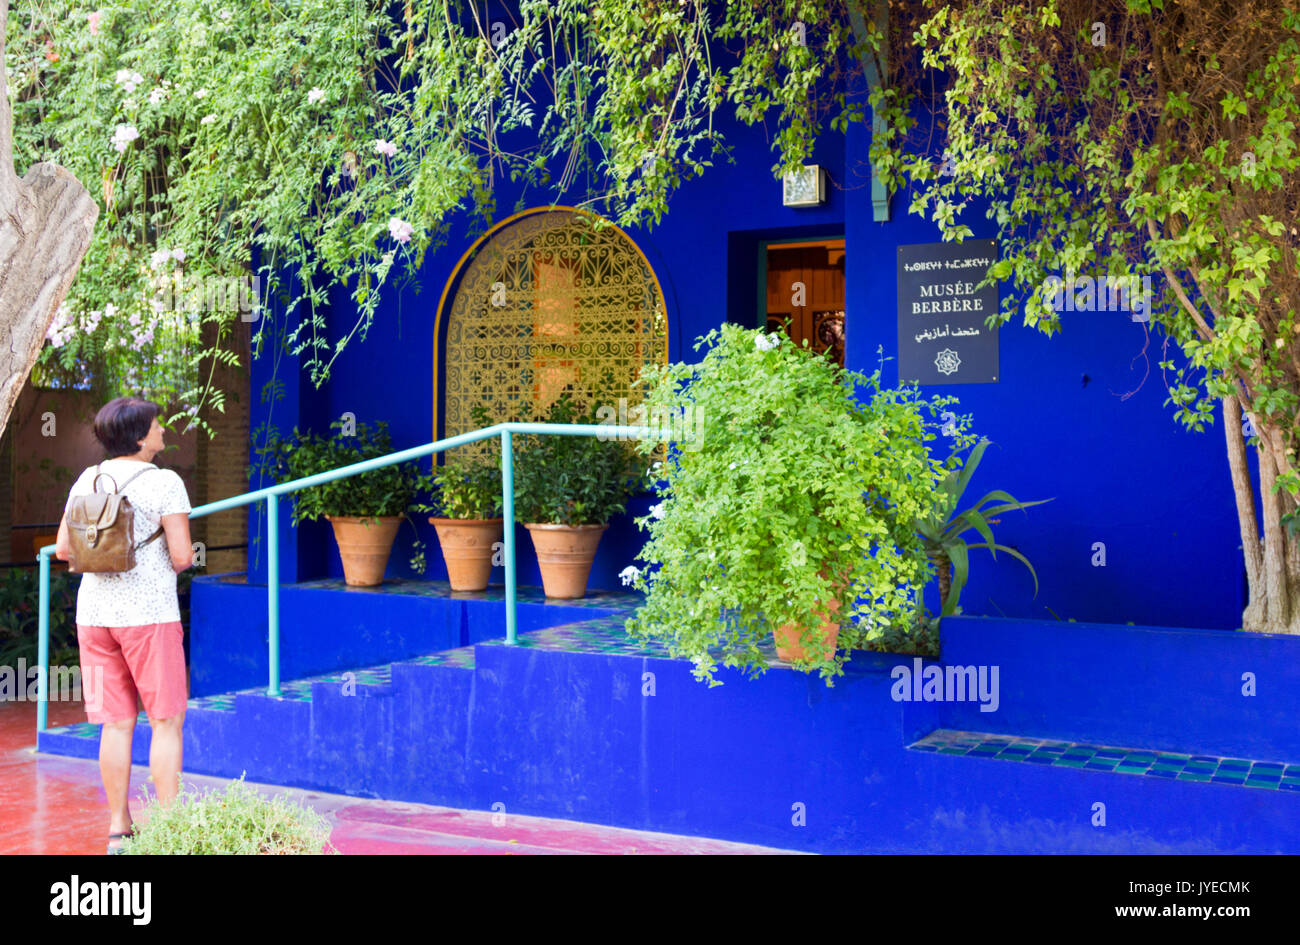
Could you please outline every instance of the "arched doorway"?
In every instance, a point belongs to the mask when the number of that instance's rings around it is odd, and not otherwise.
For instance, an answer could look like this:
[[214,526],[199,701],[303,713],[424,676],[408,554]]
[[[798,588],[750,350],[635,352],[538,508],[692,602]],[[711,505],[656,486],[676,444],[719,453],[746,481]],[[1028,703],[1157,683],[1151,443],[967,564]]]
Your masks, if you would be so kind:
[[[551,404],[567,390],[578,404],[592,411],[603,404],[617,408],[623,398],[630,407],[644,400],[644,392],[632,386],[642,365],[667,363],[668,340],[665,302],[656,276],[636,244],[615,224],[593,227],[594,215],[572,208],[541,208],[512,216],[488,232],[460,259],[445,289],[435,325],[434,380],[436,439],[478,428],[472,411],[482,404],[492,422],[544,420]],[[488,451],[488,444],[474,444],[455,451],[465,458]]]

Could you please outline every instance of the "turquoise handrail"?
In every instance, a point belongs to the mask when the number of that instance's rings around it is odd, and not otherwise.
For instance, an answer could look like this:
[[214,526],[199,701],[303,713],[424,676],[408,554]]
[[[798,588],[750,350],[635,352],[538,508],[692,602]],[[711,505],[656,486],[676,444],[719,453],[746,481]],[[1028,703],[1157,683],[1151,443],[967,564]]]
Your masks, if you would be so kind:
[[[507,422],[416,447],[202,505],[188,514],[193,519],[260,501],[266,502],[268,530],[268,697],[280,696],[279,629],[279,547],[277,521],[279,495],[419,458],[496,436],[501,437],[501,451],[506,603],[506,644],[516,644],[517,617],[515,544],[513,435],[599,436],[614,439],[673,439],[667,432],[650,427],[629,427],[598,424],[560,424]],[[49,632],[49,589],[50,557],[58,546],[49,544],[39,549],[38,682],[37,732],[47,729]]]

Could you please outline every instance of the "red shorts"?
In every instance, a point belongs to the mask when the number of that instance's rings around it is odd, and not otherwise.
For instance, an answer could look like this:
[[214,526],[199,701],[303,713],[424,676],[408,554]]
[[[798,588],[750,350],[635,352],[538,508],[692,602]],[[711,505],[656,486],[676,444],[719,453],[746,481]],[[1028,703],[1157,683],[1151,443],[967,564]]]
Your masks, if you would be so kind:
[[137,695],[149,719],[166,719],[184,712],[188,697],[188,677],[183,648],[184,629],[180,621],[125,627],[77,625],[82,679],[82,690],[88,718],[91,723],[122,721],[137,717]]

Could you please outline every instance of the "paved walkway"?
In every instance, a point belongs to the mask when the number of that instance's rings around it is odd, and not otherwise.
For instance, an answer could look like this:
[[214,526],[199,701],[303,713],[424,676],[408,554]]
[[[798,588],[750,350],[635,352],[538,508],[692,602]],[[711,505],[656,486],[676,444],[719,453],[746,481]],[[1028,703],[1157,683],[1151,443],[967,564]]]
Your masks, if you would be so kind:
[[[311,806],[333,823],[331,842],[344,854],[765,854],[785,851],[708,839],[635,831],[553,819],[372,800],[266,785],[254,785],[266,795],[285,794],[290,800]],[[35,753],[35,703],[0,703],[0,854],[103,854],[109,822],[97,762]],[[52,727],[86,720],[80,703],[51,703],[48,722]],[[148,768],[133,768],[131,796],[132,812],[138,816],[140,791],[148,780]],[[226,783],[226,779],[187,774],[184,781],[201,789]]]

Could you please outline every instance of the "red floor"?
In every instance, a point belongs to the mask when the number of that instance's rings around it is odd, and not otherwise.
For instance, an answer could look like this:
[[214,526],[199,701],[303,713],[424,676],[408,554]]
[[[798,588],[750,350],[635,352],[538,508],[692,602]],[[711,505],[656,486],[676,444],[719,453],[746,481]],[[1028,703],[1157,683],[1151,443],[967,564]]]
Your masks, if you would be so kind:
[[[344,854],[760,854],[786,851],[700,838],[634,831],[552,819],[371,800],[271,786],[258,786],[265,794],[283,794],[314,808],[333,822],[332,843]],[[0,854],[103,854],[109,821],[96,762],[35,754],[35,703],[0,703]],[[48,724],[55,726],[86,720],[79,703],[51,703]],[[148,779],[148,768],[134,768],[131,793],[133,813],[139,808],[139,792]],[[187,774],[184,781],[201,789],[226,783],[223,779]]]

